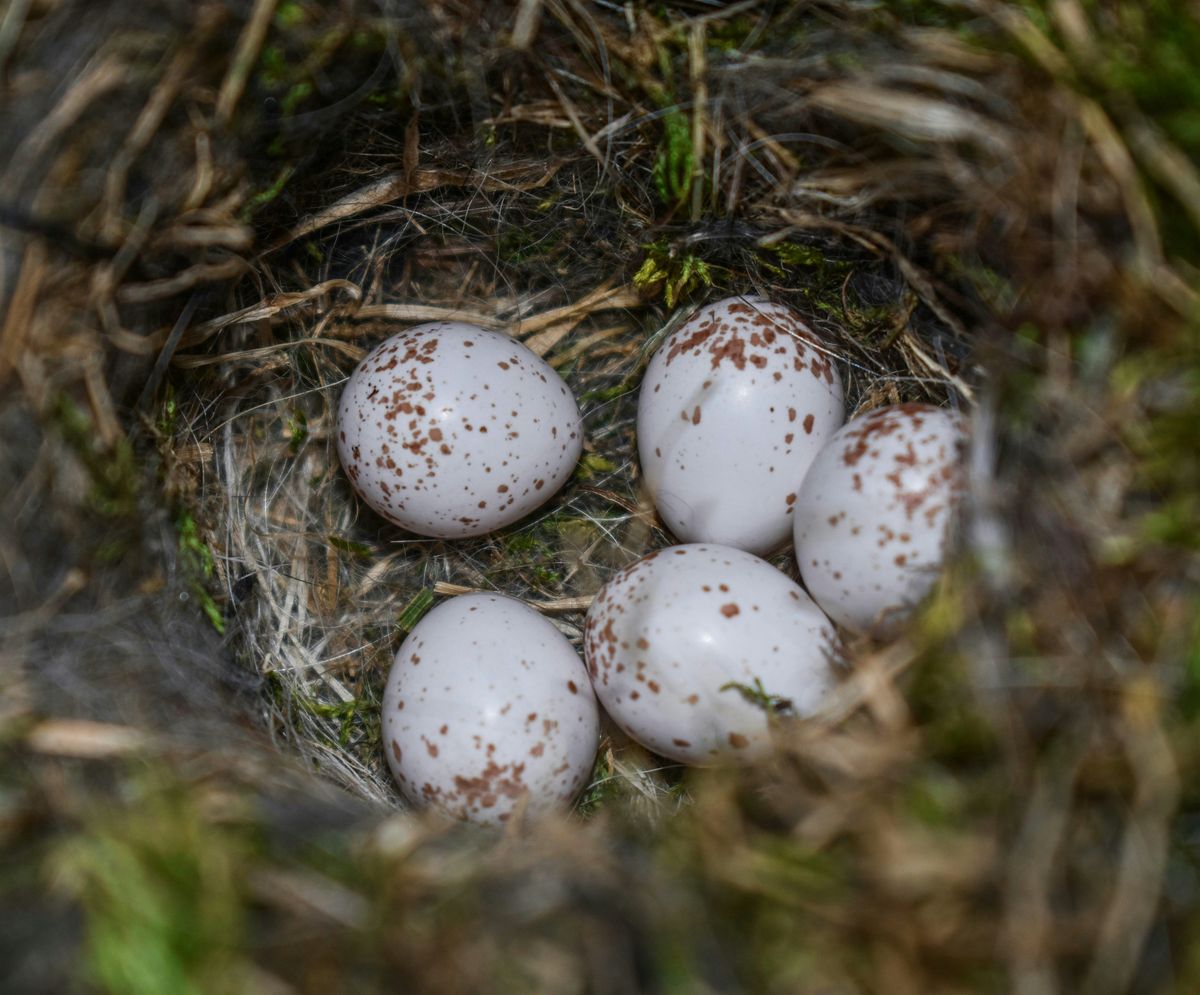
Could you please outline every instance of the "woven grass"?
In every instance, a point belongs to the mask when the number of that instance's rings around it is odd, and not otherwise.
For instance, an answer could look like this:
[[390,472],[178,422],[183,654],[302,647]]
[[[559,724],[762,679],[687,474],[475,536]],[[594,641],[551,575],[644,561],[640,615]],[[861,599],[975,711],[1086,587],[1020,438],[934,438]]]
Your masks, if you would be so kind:
[[[1197,679],[1197,281],[1200,186],[1189,57],[1200,54],[1200,24],[1186,4],[824,3],[630,6],[560,2],[320,5],[264,0],[187,8],[96,5],[85,38],[72,3],[17,4],[0,18],[1,130],[12,135],[0,201],[0,423],[11,443],[0,458],[0,647],[5,800],[0,884],[28,916],[2,918],[7,990],[50,990],[71,983],[114,991],[967,992],[1184,991],[1197,982],[1194,847]],[[577,644],[587,601],[614,570],[668,542],[640,485],[632,433],[639,376],[657,341],[706,299],[748,291],[794,305],[836,350],[851,410],[911,399],[961,407],[973,421],[969,485],[952,562],[929,604],[895,643],[850,642],[848,674],[826,715],[788,730],[773,761],[753,770],[689,771],[659,761],[609,729],[577,812],[495,837],[405,811],[380,755],[377,702],[392,655],[425,609],[458,590],[502,590],[541,609]],[[369,346],[402,327],[449,316],[505,330],[548,359],[581,399],[586,453],[567,487],[532,518],[489,537],[450,543],[406,536],[360,505],[338,467],[330,436],[339,386]]]

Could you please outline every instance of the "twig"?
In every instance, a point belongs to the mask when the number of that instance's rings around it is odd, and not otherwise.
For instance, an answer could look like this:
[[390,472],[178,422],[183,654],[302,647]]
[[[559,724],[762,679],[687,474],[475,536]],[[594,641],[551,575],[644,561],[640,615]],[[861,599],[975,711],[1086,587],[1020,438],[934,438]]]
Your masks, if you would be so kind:
[[239,39],[229,68],[219,90],[216,112],[217,120],[225,125],[229,123],[256,62],[279,0],[256,0],[250,17]]
[[257,348],[213,355],[190,355],[176,357],[172,365],[184,369],[190,369],[241,361],[258,360],[282,351],[308,345],[317,345],[330,347],[346,355],[356,362],[367,353],[364,348],[340,340],[317,337],[310,337]]
[[26,247],[4,321],[0,328],[0,386],[16,368],[26,346],[26,338],[33,325],[35,310],[43,282],[48,275],[45,260],[45,248],[38,242],[32,242]]
[[691,25],[688,34],[688,44],[693,106],[692,135],[691,218],[695,223],[701,219],[704,201],[704,161],[707,124],[707,103],[708,99],[706,57],[705,51],[706,39],[706,27],[704,22],[698,21]]
[[[540,612],[548,614],[586,612],[593,601],[593,596],[583,596],[557,599],[550,601],[524,601],[528,606]],[[474,593],[496,593],[493,591],[440,581],[435,583],[433,589],[435,595],[452,596]]]
[[1148,678],[1131,682],[1126,689],[1120,734],[1136,784],[1132,810],[1127,818],[1118,859],[1116,884],[1096,941],[1095,952],[1081,990],[1098,995],[1115,995],[1129,991],[1142,950],[1157,915],[1170,844],[1171,817],[1175,810],[1180,790],[1179,776],[1171,745],[1161,725],[1161,691]]
[[541,19],[543,0],[520,0],[518,7],[510,40],[511,47],[519,51],[524,51],[529,49],[537,33]]
[[83,759],[103,759],[127,755],[144,749],[153,742],[151,737],[142,730],[127,726],[77,719],[50,719],[38,724],[26,737],[24,745],[33,752],[45,755]]
[[117,300],[122,303],[133,304],[142,304],[171,298],[182,292],[203,284],[220,282],[234,277],[246,271],[249,265],[243,260],[235,257],[219,263],[193,265],[168,278],[136,284],[124,284],[117,292]]

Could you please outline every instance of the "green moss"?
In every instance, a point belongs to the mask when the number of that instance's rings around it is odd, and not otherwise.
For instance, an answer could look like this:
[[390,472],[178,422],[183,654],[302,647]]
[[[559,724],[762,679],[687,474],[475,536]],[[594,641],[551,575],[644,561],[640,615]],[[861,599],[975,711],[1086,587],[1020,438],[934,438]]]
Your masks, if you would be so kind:
[[248,221],[252,219],[258,210],[274,201],[281,193],[295,172],[295,165],[286,165],[280,169],[275,178],[268,187],[252,195],[246,202],[241,211],[241,220]]
[[714,283],[714,268],[697,255],[686,252],[680,253],[664,239],[643,247],[648,254],[633,278],[634,285],[643,290],[660,289],[667,307],[672,308],[701,287],[712,287]]
[[286,117],[290,116],[297,110],[299,106],[313,94],[314,87],[311,81],[303,80],[291,85],[281,101],[281,112]]
[[914,775],[904,788],[901,801],[903,811],[922,825],[935,830],[963,831],[974,818],[985,814],[984,809],[994,807],[995,792],[989,789],[981,794],[978,790],[978,782],[968,778],[962,778],[941,765],[925,764]]
[[560,559],[557,515],[540,521],[535,527],[523,529],[505,536],[500,545],[499,552],[488,574],[489,579],[510,584],[515,574],[524,577],[535,589],[549,593],[557,593],[563,579],[558,567]]
[[133,449],[128,439],[121,435],[112,446],[104,446],[88,413],[68,395],[62,393],[56,400],[52,413],[52,419],[62,438],[82,465],[91,482],[86,502],[93,512],[107,519],[132,519],[136,516],[140,481]]
[[293,456],[297,453],[307,439],[309,434],[307,416],[301,409],[295,408],[288,415],[285,428],[285,436],[289,441],[289,449]]
[[287,62],[283,49],[277,45],[264,45],[260,57],[259,79],[262,84],[270,89],[277,89],[285,84],[287,77]]
[[946,0],[890,0],[886,5],[887,13],[903,24],[951,29],[960,28],[972,18],[972,12],[966,5]]
[[997,314],[1007,314],[1019,298],[1010,280],[1002,274],[977,259],[966,259],[958,255],[951,255],[941,260],[941,266],[949,276],[970,288],[976,296]]
[[816,248],[791,241],[783,241],[770,244],[765,247],[767,251],[777,257],[781,264],[788,267],[814,267],[820,272],[824,272],[825,268],[832,265],[842,269],[848,268],[849,264],[845,263],[832,263],[822,251]]
[[515,265],[537,260],[546,261],[559,253],[563,247],[565,237],[569,229],[565,226],[559,225],[548,227],[544,220],[525,226],[507,224],[497,239],[497,255],[502,262]]
[[211,592],[210,587],[214,572],[214,561],[210,548],[201,538],[196,521],[188,511],[181,511],[175,520],[178,541],[179,564],[187,581],[189,591],[212,626],[220,635],[225,633],[225,619]]
[[274,21],[277,28],[284,30],[295,28],[308,21],[308,14],[302,5],[292,0],[284,0],[276,10]]
[[755,19],[742,15],[726,19],[720,19],[710,22],[706,34],[706,41],[709,47],[721,52],[732,52],[740,50],[749,39],[757,24]]
[[675,208],[686,202],[690,194],[693,180],[693,143],[689,117],[677,107],[671,106],[666,109],[662,120],[663,134],[653,168],[652,176],[660,201],[669,208]]
[[589,404],[595,402],[602,402],[614,400],[632,391],[636,386],[636,382],[623,381],[620,383],[604,388],[588,391],[579,396],[580,404]]
[[790,699],[770,692],[763,685],[761,679],[755,677],[752,685],[731,681],[722,685],[719,690],[723,692],[728,691],[734,691],[750,704],[762,710],[767,714],[768,718],[783,714],[789,714],[793,712],[793,705]]
[[366,740],[368,753],[372,744],[377,745],[381,739],[381,721],[377,702],[352,699],[348,701],[322,702],[307,698],[298,698],[301,707],[310,714],[326,721],[337,728],[336,745],[346,747],[357,734]]
[[372,557],[375,551],[371,546],[331,533],[327,535],[327,541],[335,548],[359,558],[368,559]]
[[397,620],[397,628],[404,633],[410,632],[433,605],[435,597],[432,589],[428,588],[422,590],[412,597],[402,611]]
[[144,995],[238,992],[238,968],[246,943],[241,867],[253,852],[252,837],[240,826],[214,822],[198,805],[195,795],[181,786],[163,787],[148,775],[131,785],[137,802],[127,808],[91,813],[82,831],[62,844],[51,859],[57,883],[77,896],[86,914],[86,969],[91,981],[106,991]]
[[178,422],[178,408],[173,384],[167,383],[164,390],[164,398],[156,424],[156,428],[160,436],[168,439],[174,437]]
[[950,654],[938,652],[925,654],[913,668],[907,695],[916,721],[925,735],[928,756],[948,765],[963,764],[986,764],[998,755],[998,743],[996,731],[981,710],[972,690],[964,661]]
[[576,813],[585,818],[592,817],[611,800],[620,796],[621,792],[620,777],[615,774],[611,762],[611,755],[604,751],[597,758],[587,788],[582,795],[576,805]]
[[598,475],[610,474],[618,471],[618,465],[602,455],[595,453],[585,453],[581,458],[574,472],[576,478],[585,481],[592,480]]

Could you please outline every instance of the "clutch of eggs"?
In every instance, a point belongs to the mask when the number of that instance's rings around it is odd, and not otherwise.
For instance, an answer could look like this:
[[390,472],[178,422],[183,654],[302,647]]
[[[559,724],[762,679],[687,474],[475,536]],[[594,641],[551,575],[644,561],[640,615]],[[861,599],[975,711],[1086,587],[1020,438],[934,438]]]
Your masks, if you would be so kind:
[[795,551],[805,585],[821,608],[834,620],[850,629],[888,635],[929,591],[938,576],[952,513],[964,486],[963,457],[968,439],[964,419],[957,413],[923,404],[905,404],[878,408],[844,425],[816,457],[800,489],[794,524]]
[[388,678],[382,704],[382,736],[388,764],[404,796],[418,807],[432,807],[452,817],[489,825],[507,821],[519,805],[534,813],[568,806],[592,772],[598,741],[598,708],[584,665],[567,639],[547,620],[516,599],[490,594],[466,594],[437,605],[413,629],[398,652]]
[[826,348],[790,308],[756,297],[732,297],[704,307],[664,341],[649,364],[640,389],[637,424],[640,463],[646,484],[664,524],[681,540],[711,542],[765,554],[788,540],[799,487],[815,454],[844,420],[842,385]]
[[570,476],[582,449],[581,418],[574,398],[550,365],[509,336],[460,322],[436,322],[412,327],[385,340],[367,355],[349,378],[340,400],[337,421],[338,455],[356,491],[377,513],[396,524],[426,537],[459,538],[484,534],[517,521],[547,501]]
[[654,552],[617,573],[599,592],[587,615],[584,643],[588,670],[598,698],[610,716],[629,736],[659,754],[688,765],[758,758],[770,748],[768,708],[786,705],[791,713],[806,715],[816,712],[834,679],[831,664],[837,640],[832,626],[800,586],[766,561],[735,548],[706,543],[675,546]]

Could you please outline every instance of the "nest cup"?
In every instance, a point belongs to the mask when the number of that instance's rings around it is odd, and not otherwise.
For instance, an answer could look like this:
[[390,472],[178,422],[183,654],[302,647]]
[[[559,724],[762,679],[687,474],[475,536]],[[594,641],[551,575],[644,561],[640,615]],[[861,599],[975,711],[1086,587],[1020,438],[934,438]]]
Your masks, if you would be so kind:
[[[796,307],[826,344],[846,385],[848,411],[892,401],[921,400],[958,405],[965,400],[968,340],[919,301],[893,259],[825,231],[794,230],[777,217],[748,222],[737,215],[778,195],[777,157],[716,159],[750,143],[744,127],[765,110],[723,81],[717,66],[705,113],[723,112],[722,128],[705,118],[712,145],[698,168],[721,167],[711,192],[702,176],[675,178],[702,194],[694,222],[688,205],[665,199],[656,175],[669,156],[655,114],[623,122],[592,106],[588,127],[611,126],[598,156],[555,124],[527,121],[528,107],[493,108],[482,144],[476,122],[455,120],[463,94],[450,88],[440,104],[362,112],[319,197],[261,208],[257,223],[290,222],[256,263],[273,294],[197,324],[175,357],[176,433],[164,441],[173,452],[196,454],[174,464],[202,518],[236,654],[266,679],[264,699],[275,736],[336,782],[371,800],[403,805],[382,759],[378,713],[382,682],[401,639],[436,599],[462,591],[499,591],[538,606],[578,647],[586,602],[614,571],[671,540],[639,483],[633,427],[640,375],[659,338],[713,294],[758,293]],[[585,454],[564,490],[527,520],[478,539],[436,541],[408,534],[377,517],[353,493],[334,452],[335,419],[341,384],[369,348],[407,326],[430,320],[466,321],[513,335],[556,368],[579,400],[585,423]],[[618,734],[610,765],[649,766]],[[785,551],[774,562],[795,576],[793,558]],[[743,187],[730,204],[735,173]]]

